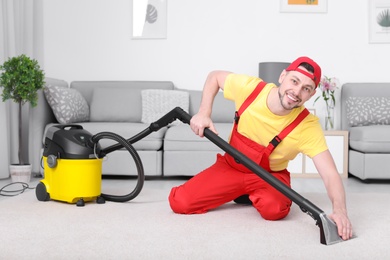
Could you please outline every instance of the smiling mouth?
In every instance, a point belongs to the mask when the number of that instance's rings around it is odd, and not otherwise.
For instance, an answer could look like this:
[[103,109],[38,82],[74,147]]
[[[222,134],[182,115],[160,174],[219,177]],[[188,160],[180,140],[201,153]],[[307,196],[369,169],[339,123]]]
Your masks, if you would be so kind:
[[294,102],[299,102],[301,101],[297,98],[287,93],[286,94],[287,98]]

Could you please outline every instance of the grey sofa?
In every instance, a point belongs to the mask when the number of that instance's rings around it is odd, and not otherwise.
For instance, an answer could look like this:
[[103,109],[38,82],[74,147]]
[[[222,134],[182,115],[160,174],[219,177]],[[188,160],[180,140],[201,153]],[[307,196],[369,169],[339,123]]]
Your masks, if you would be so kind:
[[[84,113],[89,115],[80,122],[74,122],[93,134],[107,131],[116,133],[127,139],[139,133],[150,125],[150,122],[145,122],[145,117],[154,115],[153,111],[162,112],[159,105],[166,109],[169,105],[169,110],[177,106],[187,106],[182,108],[192,115],[198,111],[201,98],[201,91],[176,89],[172,82],[166,81],[74,81],[69,84],[65,81],[51,78],[46,78],[46,86],[55,86],[59,89],[66,91],[74,90],[83,97],[89,110]],[[187,124],[176,121],[154,133],[135,143],[134,147],[142,160],[146,176],[191,176],[211,165],[215,160],[216,154],[222,152],[219,148],[205,138],[201,138],[195,135]],[[48,102],[46,92],[40,91],[37,106],[30,109],[29,132],[29,158],[34,174],[43,175],[42,159],[43,145],[46,129],[54,124],[60,124],[59,120],[53,111],[55,110]],[[223,93],[219,92],[214,103],[212,118],[220,136],[227,140],[230,132],[234,115],[234,103],[223,98]],[[136,166],[127,150],[123,149],[110,153],[103,163],[102,175],[137,175]],[[113,144],[112,140],[104,139],[99,143],[104,147]],[[169,104],[162,102],[160,93],[166,100],[169,96]],[[156,107],[151,111],[145,103]],[[58,96],[64,95],[62,91]],[[149,115],[144,111],[149,110]],[[57,105],[57,109],[63,108]]]
[[390,87],[390,83],[345,83],[341,89],[341,129],[349,131],[349,173],[363,180],[380,179],[390,179]]

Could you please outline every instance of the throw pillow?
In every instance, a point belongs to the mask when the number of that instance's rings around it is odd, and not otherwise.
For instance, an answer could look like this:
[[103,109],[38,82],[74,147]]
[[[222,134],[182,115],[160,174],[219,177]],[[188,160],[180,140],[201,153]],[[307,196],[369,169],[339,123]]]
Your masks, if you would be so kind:
[[350,97],[346,100],[347,110],[347,116],[348,122],[350,126],[356,126],[379,125],[390,125],[390,109],[389,111],[390,103],[390,98],[382,97]]
[[144,123],[151,123],[156,121],[170,111],[176,107],[181,107],[184,111],[188,112],[189,106],[189,93],[186,91],[171,90],[153,89],[148,89],[146,90],[142,90],[141,94],[142,96],[142,117],[141,121]]
[[67,124],[88,121],[89,119],[89,107],[86,101],[82,95],[78,91],[74,89],[52,85],[46,85],[43,90],[45,97],[53,112],[57,120],[61,124]]

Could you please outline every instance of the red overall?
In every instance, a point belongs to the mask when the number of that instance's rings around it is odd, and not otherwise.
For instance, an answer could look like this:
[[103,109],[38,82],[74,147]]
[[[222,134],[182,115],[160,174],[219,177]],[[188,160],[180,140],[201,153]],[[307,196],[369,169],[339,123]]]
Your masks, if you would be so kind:
[[[226,152],[223,156],[218,154],[215,164],[196,175],[181,186],[172,188],[169,198],[170,205],[173,211],[177,213],[187,214],[204,213],[221,205],[231,201],[244,194],[248,194],[253,206],[255,207],[264,219],[271,220],[283,219],[289,212],[292,201],[237,161]],[[238,133],[237,129],[238,127],[239,117],[258,95],[265,86],[266,82],[260,82],[256,88],[248,97],[236,113],[235,122],[230,140],[230,144],[273,175],[285,184],[290,187],[290,174],[286,169],[278,172],[272,172],[269,165],[269,157],[273,150],[287,134],[293,130],[309,113],[307,109],[303,110],[300,115],[265,147]]]

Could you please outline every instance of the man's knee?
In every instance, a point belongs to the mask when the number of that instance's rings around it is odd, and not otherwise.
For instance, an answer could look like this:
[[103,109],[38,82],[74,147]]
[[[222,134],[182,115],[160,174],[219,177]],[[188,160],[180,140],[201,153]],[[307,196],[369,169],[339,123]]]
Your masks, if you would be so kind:
[[170,195],[169,198],[169,203],[171,208],[173,212],[180,214],[189,214],[189,208],[188,203],[187,203],[181,198],[177,198],[173,195]]
[[284,209],[272,210],[270,210],[266,208],[260,211],[259,209],[259,212],[264,219],[267,220],[279,220],[284,218],[289,214],[290,208],[291,207],[285,207]]
[[278,201],[274,200],[268,200],[259,202],[254,204],[254,205],[263,218],[267,220],[279,220],[284,218],[289,214],[291,206],[291,200],[286,199]]
[[170,204],[171,209],[176,213],[181,214],[195,214],[204,213],[207,211],[200,209],[196,208],[196,205],[182,192],[178,195],[178,187],[174,187],[171,191],[168,199]]

